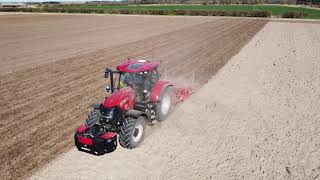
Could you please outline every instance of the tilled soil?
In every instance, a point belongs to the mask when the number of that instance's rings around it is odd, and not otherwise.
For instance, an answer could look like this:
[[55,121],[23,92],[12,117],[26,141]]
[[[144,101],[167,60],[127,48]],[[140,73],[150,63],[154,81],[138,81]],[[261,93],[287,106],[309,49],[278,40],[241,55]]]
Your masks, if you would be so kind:
[[174,18],[169,17],[129,16],[119,16],[75,15],[56,15],[44,14],[40,15],[30,14],[15,14],[13,15],[6,15],[0,16],[0,60],[0,73],[5,73],[20,70],[32,66],[37,66],[42,63],[46,63],[56,61],[64,58],[87,53],[102,48],[108,48],[125,43],[132,42],[156,35],[176,30],[209,21],[209,18],[188,18],[184,17]]
[[318,24],[310,24],[273,22],[267,24],[247,45],[224,66],[203,86],[192,96],[178,107],[164,122],[152,127],[152,131],[139,148],[132,150],[119,148],[113,153],[98,157],[83,153],[74,148],[58,158],[34,175],[31,179],[87,179],[93,177],[97,179],[161,179],[168,180],[185,179],[189,180],[200,179],[307,179],[319,180],[320,176],[320,85],[320,29]]
[[[17,70],[0,75],[1,85],[0,91],[1,95],[0,103],[1,107],[0,112],[1,123],[0,128],[1,140],[0,151],[0,174],[7,179],[23,178],[29,176],[39,168],[62,153],[70,150],[73,146],[73,134],[76,127],[84,121],[90,104],[102,100],[104,96],[104,87],[106,82],[103,78],[103,71],[106,66],[114,66],[127,57],[160,60],[162,64],[162,72],[165,68],[168,76],[189,79],[192,75],[199,84],[204,84],[214,74],[251,39],[268,21],[260,20],[215,18],[199,24],[177,30],[172,27],[174,31],[161,33],[136,41],[124,43],[128,36],[123,36],[121,40],[122,44],[103,49],[69,58],[47,63],[41,61],[42,65]],[[148,26],[148,24],[141,24],[133,26],[137,28]],[[17,60],[17,67],[21,65]],[[30,64],[39,63],[35,61]],[[154,21],[158,21],[157,17]]]

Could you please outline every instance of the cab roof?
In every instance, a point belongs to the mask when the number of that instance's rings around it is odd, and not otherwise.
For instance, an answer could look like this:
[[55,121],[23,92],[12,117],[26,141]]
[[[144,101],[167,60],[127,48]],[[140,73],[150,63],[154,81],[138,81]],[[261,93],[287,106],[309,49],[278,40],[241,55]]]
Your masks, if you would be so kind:
[[134,73],[148,71],[152,70],[159,66],[161,64],[158,62],[154,62],[143,60],[128,59],[128,60],[124,62],[116,67],[118,71],[125,72],[129,72]]

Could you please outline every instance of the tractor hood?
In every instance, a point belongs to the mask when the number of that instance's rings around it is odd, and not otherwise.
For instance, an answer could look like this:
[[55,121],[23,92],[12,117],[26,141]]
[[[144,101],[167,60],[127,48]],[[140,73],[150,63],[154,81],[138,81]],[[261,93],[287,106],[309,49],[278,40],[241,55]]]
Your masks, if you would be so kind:
[[124,87],[126,88],[123,88],[114,92],[111,96],[105,98],[104,103],[103,101],[103,106],[106,108],[116,107],[116,106],[120,107],[120,109],[124,110],[128,110],[133,109],[134,103],[134,93],[133,89],[129,87]]

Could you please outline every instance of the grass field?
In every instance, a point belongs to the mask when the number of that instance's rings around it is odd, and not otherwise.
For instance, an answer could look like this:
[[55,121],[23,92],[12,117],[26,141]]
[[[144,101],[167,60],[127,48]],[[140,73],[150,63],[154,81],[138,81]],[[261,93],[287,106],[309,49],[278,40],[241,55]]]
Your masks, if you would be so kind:
[[270,11],[272,12],[272,16],[280,16],[285,13],[288,12],[301,12],[305,14],[304,18],[313,19],[320,19],[320,10],[304,8],[302,7],[277,6],[271,5],[92,5],[84,4],[82,5],[73,6],[71,7],[88,8],[111,9],[142,9],[149,10],[147,9],[158,10],[224,10],[228,11],[228,10],[232,11],[237,10],[246,11],[265,10]]

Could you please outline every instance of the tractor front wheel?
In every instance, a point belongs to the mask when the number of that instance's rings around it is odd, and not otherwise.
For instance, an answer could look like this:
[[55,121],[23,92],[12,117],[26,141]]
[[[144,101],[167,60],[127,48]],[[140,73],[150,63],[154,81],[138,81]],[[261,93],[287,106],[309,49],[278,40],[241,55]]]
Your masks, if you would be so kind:
[[86,125],[87,123],[88,127],[90,127],[96,124],[97,124],[97,123],[99,120],[101,116],[100,110],[98,109],[94,109],[90,111],[86,120]]
[[120,145],[124,147],[130,149],[134,148],[140,145],[144,138],[145,130],[145,119],[142,117],[136,118],[138,119],[131,117],[127,117],[124,121],[120,130],[119,141]]

